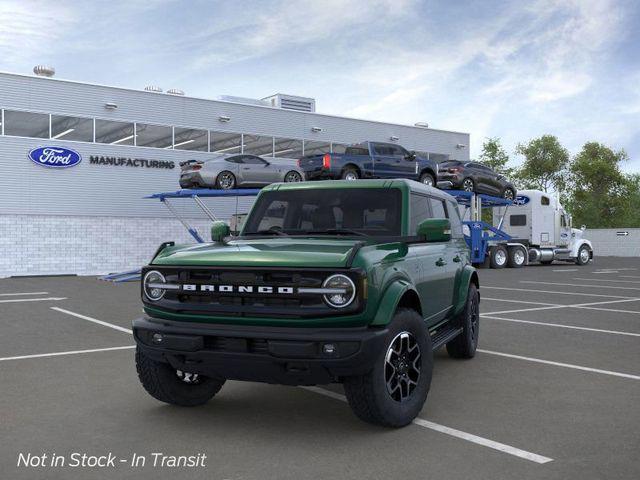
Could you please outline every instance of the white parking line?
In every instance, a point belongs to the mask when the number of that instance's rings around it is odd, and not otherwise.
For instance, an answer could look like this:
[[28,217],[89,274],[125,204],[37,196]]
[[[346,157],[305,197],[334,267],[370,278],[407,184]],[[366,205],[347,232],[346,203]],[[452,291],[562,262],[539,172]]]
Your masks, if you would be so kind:
[[26,302],[49,301],[56,301],[65,300],[68,298],[66,297],[49,297],[45,298],[30,298],[12,299],[0,300],[0,303],[18,303]]
[[536,358],[517,355],[481,349],[477,349],[477,352],[510,358],[522,360],[531,362],[544,364],[589,372],[594,373],[598,373],[618,377],[627,378],[635,380],[640,380],[640,376],[624,373],[598,369],[577,365],[551,361]]
[[[513,447],[509,445],[493,441],[486,438],[482,437],[419,418],[413,419],[413,424],[455,437],[505,453],[527,460],[540,464],[544,464],[553,461],[553,459]],[[310,387],[304,386],[303,389],[341,401],[347,402],[346,396],[317,387]]]
[[532,281],[522,280],[518,283],[537,284],[550,285],[567,286],[571,286],[587,288],[613,288],[623,290],[640,290],[640,287],[626,287],[607,285],[592,285],[584,284],[562,283],[547,282],[537,281]]
[[481,287],[481,291],[485,289],[492,289],[513,291],[517,291],[529,293],[543,293],[563,295],[585,296],[592,297],[604,297],[609,298],[630,299],[634,299],[637,297],[632,297],[615,295],[588,293],[565,292],[557,291],[538,290],[530,289],[523,289],[507,287],[489,286],[484,285]]
[[496,316],[481,314],[481,318],[486,319],[498,320],[502,321],[526,324],[554,327],[587,331],[599,333],[615,334],[618,335],[640,337],[640,333],[625,332],[619,331],[600,329],[593,328],[559,324],[524,320],[498,317]]
[[553,272],[570,272],[579,271],[579,269],[554,269]]
[[33,295],[47,295],[50,293],[48,292],[24,292],[20,293],[0,293],[0,296],[14,296]]
[[636,284],[640,283],[640,281],[624,280],[620,280],[606,279],[600,278],[596,279],[590,278],[585,278],[575,277],[571,279],[573,280],[590,281],[600,281],[618,283],[629,283]]
[[76,313],[71,311],[56,307],[49,307],[53,310],[73,316],[94,323],[114,329],[125,333],[132,334],[132,330],[122,327],[90,317]]
[[85,350],[67,351],[50,353],[29,355],[8,357],[0,358],[0,361],[7,361],[27,359],[50,357],[81,354],[99,352],[122,350],[127,349],[131,349],[135,348],[135,345],[131,346],[127,346],[115,347],[92,349]]
[[483,302],[484,301],[486,300],[491,301],[506,302],[511,303],[530,304],[534,305],[551,306],[556,306],[560,304],[557,304],[539,302],[525,301],[519,300],[515,300],[500,298],[496,298],[482,297]]
[[640,298],[630,298],[626,299],[610,300],[606,301],[575,304],[550,304],[544,307],[531,308],[517,309],[504,311],[486,312],[482,315],[497,315],[507,313],[513,313],[534,311],[555,309],[568,308],[581,308],[605,311],[613,312],[636,313],[635,311],[621,310],[593,307],[595,305],[606,305],[614,303],[620,303],[640,301]]
[[621,275],[618,277],[623,278],[640,278],[640,276],[632,275]]

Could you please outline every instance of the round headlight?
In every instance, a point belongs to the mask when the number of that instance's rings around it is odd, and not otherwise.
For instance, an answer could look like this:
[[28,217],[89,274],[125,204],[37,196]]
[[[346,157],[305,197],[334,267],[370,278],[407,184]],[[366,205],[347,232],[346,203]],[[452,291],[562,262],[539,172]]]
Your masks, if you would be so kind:
[[356,289],[354,283],[348,276],[340,274],[335,274],[326,279],[323,284],[323,288],[335,290],[336,291],[324,294],[323,297],[326,303],[335,308],[343,308],[351,304],[355,298],[356,294]]
[[147,298],[153,301],[157,301],[163,298],[166,290],[163,288],[159,288],[158,285],[166,283],[165,277],[161,273],[157,271],[150,271],[145,274],[143,281],[143,286],[144,292]]

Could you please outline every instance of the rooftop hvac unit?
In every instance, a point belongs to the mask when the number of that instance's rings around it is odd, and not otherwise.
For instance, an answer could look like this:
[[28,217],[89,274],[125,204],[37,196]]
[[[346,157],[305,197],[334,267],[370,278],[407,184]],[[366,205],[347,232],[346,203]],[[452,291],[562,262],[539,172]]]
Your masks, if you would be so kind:
[[271,106],[284,109],[306,112],[315,112],[315,99],[307,97],[302,97],[283,94],[276,94],[272,96],[264,98],[263,100],[267,101]]
[[157,86],[149,85],[150,86],[145,86],[144,89],[146,91],[160,93],[163,91],[161,87]]
[[265,106],[269,106],[271,104],[263,100],[235,96],[223,95],[218,98],[223,101],[242,104],[249,105]]
[[40,65],[36,65],[33,69],[34,74],[38,76],[49,77],[53,77],[55,74],[55,68],[50,66]]
[[185,92],[179,89],[177,89],[173,88],[175,89],[170,89],[165,93],[172,95],[184,96],[185,94]]

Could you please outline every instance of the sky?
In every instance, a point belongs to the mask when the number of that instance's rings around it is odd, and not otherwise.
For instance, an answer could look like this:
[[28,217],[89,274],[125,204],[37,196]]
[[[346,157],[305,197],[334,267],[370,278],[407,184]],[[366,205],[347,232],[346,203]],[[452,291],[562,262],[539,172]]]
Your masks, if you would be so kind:
[[426,122],[433,128],[470,132],[472,158],[479,154],[485,137],[499,137],[516,165],[523,160],[514,154],[515,145],[544,134],[553,134],[575,155],[586,141],[599,141],[617,150],[624,149],[631,159],[622,166],[625,171],[640,173],[640,2],[633,0],[428,1],[424,0],[347,0],[175,1],[163,0],[57,1],[0,0],[0,71],[30,74],[35,64],[54,65],[57,78],[133,88],[149,85],[181,89],[191,96],[211,98],[227,95],[262,98],[277,92],[316,98],[317,112],[404,124]]

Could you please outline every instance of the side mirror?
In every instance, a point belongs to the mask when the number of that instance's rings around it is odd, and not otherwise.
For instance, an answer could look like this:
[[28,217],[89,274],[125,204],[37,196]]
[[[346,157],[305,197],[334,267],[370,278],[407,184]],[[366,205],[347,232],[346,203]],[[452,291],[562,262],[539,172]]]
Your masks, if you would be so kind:
[[417,235],[423,238],[427,242],[445,242],[451,240],[451,224],[449,219],[426,219],[419,224],[417,228]]
[[413,151],[409,151],[409,152],[405,157],[406,160],[412,161],[416,159],[416,152],[412,150]]
[[224,238],[230,236],[230,228],[228,224],[222,221],[214,221],[211,227],[211,238],[213,242],[222,243]]

